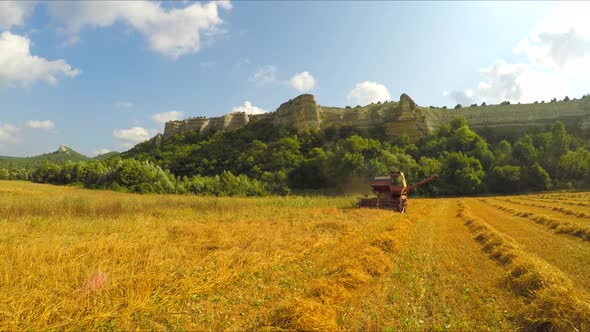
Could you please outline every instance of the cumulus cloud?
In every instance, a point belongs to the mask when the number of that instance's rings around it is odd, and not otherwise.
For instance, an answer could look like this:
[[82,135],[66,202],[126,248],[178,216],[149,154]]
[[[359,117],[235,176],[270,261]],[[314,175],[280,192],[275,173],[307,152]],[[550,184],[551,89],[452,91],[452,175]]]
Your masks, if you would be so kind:
[[119,139],[123,141],[124,145],[129,146],[129,144],[138,143],[145,141],[150,139],[150,132],[146,129],[142,127],[133,127],[128,129],[117,129],[113,131],[113,137]]
[[128,101],[119,101],[116,103],[116,107],[122,109],[127,109],[132,107],[135,105],[132,102]]
[[35,1],[0,1],[0,29],[4,29],[8,30],[13,26],[18,26],[23,24],[25,20],[29,17],[32,12],[35,5]]
[[31,120],[26,123],[26,127],[34,129],[42,129],[47,130],[55,128],[55,125],[53,121],[49,120]]
[[[504,101],[527,103],[555,98],[562,99],[568,92],[572,94],[572,88],[590,84],[587,73],[590,72],[590,22],[587,18],[590,8],[590,2],[560,2],[551,16],[541,22],[525,37],[514,47],[515,54],[524,56],[524,60],[517,63],[508,63],[502,60],[498,60],[490,66],[480,69],[481,81],[474,92],[472,100],[483,101],[490,103],[498,103]],[[466,96],[463,91],[454,91],[448,94],[454,101],[465,100]],[[582,94],[586,91],[575,91]]]
[[17,142],[17,138],[16,136],[19,130],[16,126],[9,124],[4,124],[0,123],[0,147]]
[[246,101],[242,104],[244,105],[233,107],[232,111],[233,113],[237,113],[242,112],[250,115],[255,114],[262,114],[267,112],[263,109],[255,106],[249,101]]
[[455,103],[463,105],[463,106],[472,104],[474,101],[473,95],[473,91],[471,90],[466,90],[464,91],[443,91],[443,96],[448,97],[450,97]]
[[158,124],[164,124],[169,121],[182,119],[184,116],[184,112],[180,111],[177,111],[173,110],[173,111],[158,113],[151,116],[152,121]]
[[101,149],[93,151],[92,155],[95,156],[97,156],[105,154],[111,152],[112,150],[104,148],[102,149]]
[[374,82],[364,81],[365,82],[357,83],[356,85],[348,94],[348,99],[356,104],[365,105],[376,102],[389,100],[392,97],[386,87],[382,84]]
[[60,2],[51,0],[48,4],[49,14],[54,18],[64,23],[66,32],[73,35],[78,34],[85,26],[98,27],[107,27],[119,22],[126,24],[137,31],[146,38],[151,49],[168,57],[175,59],[186,54],[199,52],[203,37],[212,36],[220,32],[223,21],[219,15],[219,9],[231,10],[232,6],[229,1],[212,1],[208,3],[193,3],[183,8],[163,8],[161,3],[148,1],[68,1]]
[[578,74],[587,72],[590,68],[590,21],[587,17],[590,10],[590,2],[560,2],[553,14],[534,28],[529,35],[522,39],[514,48],[515,54],[525,54],[532,65],[551,68],[571,74]]
[[258,69],[250,80],[257,84],[258,85],[262,85],[270,83],[273,83],[277,81],[276,76],[277,67],[271,65],[267,65]]
[[36,81],[43,81],[54,86],[57,82],[59,76],[74,77],[80,73],[79,69],[74,69],[62,59],[52,61],[30,54],[30,40],[25,37],[13,34],[9,32],[3,32],[0,36],[0,85],[6,85],[11,86],[18,82],[26,86]]
[[568,88],[567,84],[561,76],[555,73],[544,71],[527,64],[510,64],[502,60],[498,60],[488,67],[480,69],[480,73],[482,80],[478,85],[477,89],[473,92],[471,90],[450,92],[448,96],[455,102],[465,106],[471,103],[477,103],[485,101],[487,103],[500,103],[504,101],[531,103],[535,101],[547,100],[553,98],[561,98],[566,95]]
[[295,75],[290,79],[290,83],[292,87],[301,92],[304,92],[312,90],[315,86],[316,82],[316,80],[309,72],[305,71],[302,72]]

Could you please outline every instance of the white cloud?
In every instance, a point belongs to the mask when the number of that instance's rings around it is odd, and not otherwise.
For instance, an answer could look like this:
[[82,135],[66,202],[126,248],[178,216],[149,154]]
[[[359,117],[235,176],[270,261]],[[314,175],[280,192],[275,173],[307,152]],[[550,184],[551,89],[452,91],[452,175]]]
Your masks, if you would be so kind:
[[16,136],[19,130],[16,126],[8,124],[1,124],[0,122],[0,147],[3,146],[17,142],[17,138]]
[[509,64],[502,60],[497,60],[494,64],[488,67],[480,69],[480,74],[484,80],[479,83],[476,91],[467,90],[465,91],[452,91],[449,95],[454,101],[465,106],[473,102],[500,103],[504,101],[531,103],[535,101],[548,100],[552,98],[562,99],[568,91],[568,85],[561,76],[554,72],[542,70],[528,64]]
[[[562,99],[566,94],[575,95],[580,95],[587,92],[587,87],[590,83],[590,78],[588,74],[590,70],[590,22],[587,18],[590,11],[590,2],[569,2],[559,2],[551,16],[539,23],[529,34],[516,44],[513,50],[516,55],[522,55],[524,59],[518,63],[508,63],[502,60],[498,60],[493,64],[479,70],[482,80],[473,94],[473,100],[484,101],[488,103],[497,103],[507,100],[511,102],[522,102],[527,103],[555,98]],[[464,99],[466,95],[461,92],[454,91],[448,95],[456,101]]]
[[534,28],[531,33],[515,46],[514,50],[516,54],[525,54],[532,65],[552,68],[558,71],[563,71],[570,75],[577,74],[585,75],[590,69],[590,20],[587,19],[590,12],[590,2],[560,2],[553,14]]
[[258,69],[254,75],[251,79],[251,81],[252,81],[259,85],[265,85],[263,84],[273,83],[277,81],[276,76],[277,67],[271,65],[267,65]]
[[19,82],[26,86],[36,81],[44,81],[54,86],[58,81],[57,76],[74,77],[80,73],[79,69],[74,69],[62,59],[52,61],[36,56],[30,54],[30,40],[25,37],[13,34],[9,32],[3,32],[0,36],[0,86],[5,85],[12,86],[14,83]]
[[184,116],[184,112],[180,111],[171,111],[167,112],[164,112],[155,114],[151,116],[152,121],[158,124],[164,124],[169,121],[182,119]]
[[59,45],[59,48],[66,48],[77,44],[81,41],[79,36],[77,35],[73,35],[75,36],[71,36],[66,40]]
[[249,101],[246,101],[242,104],[244,105],[233,107],[232,112],[235,113],[242,112],[250,115],[255,114],[259,114],[266,113],[266,111],[265,110],[255,106]]
[[135,105],[132,102],[128,101],[119,101],[116,103],[116,107],[122,109],[127,109],[132,107]]
[[43,129],[47,130],[55,128],[55,125],[53,121],[49,120],[31,120],[26,123],[26,127],[34,129]]
[[113,137],[122,140],[127,147],[130,144],[143,142],[150,139],[150,132],[142,127],[133,127],[128,129],[118,129],[113,131]]
[[112,150],[104,148],[102,149],[101,149],[93,151],[92,155],[95,156],[97,156],[105,154],[111,152]]
[[455,103],[460,104],[464,106],[468,106],[474,102],[473,94],[471,90],[468,90],[464,91],[455,91],[447,92],[446,96],[450,97]]
[[64,22],[66,32],[76,36],[85,26],[102,27],[111,26],[117,22],[122,22],[132,27],[146,38],[152,50],[174,59],[186,54],[195,53],[200,50],[203,36],[212,36],[220,32],[223,21],[219,16],[219,8],[226,10],[231,10],[232,6],[229,1],[213,1],[204,4],[198,3],[193,3],[183,8],[164,9],[159,2],[141,1],[67,1],[63,2],[49,1],[48,6],[49,12],[52,17]]
[[220,5],[218,6],[226,10],[230,10],[234,7],[233,6],[229,0],[217,0],[217,4]]
[[4,29],[8,30],[13,26],[18,26],[23,24],[25,20],[29,17],[32,12],[35,5],[35,1],[0,1],[0,29]]
[[292,77],[290,81],[291,86],[301,92],[304,92],[312,90],[315,86],[316,82],[316,80],[309,72],[305,71],[302,72],[297,74]]
[[348,99],[356,104],[365,105],[376,102],[390,100],[391,96],[387,89],[384,85],[375,82],[363,81],[365,82],[357,83],[356,86],[348,93]]

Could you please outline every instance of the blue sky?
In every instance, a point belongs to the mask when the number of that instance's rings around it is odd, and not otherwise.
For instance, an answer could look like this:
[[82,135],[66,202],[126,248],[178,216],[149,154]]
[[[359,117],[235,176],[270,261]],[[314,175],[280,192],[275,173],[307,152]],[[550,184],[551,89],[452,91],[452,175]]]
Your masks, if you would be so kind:
[[590,89],[590,51],[590,26],[587,22],[590,6],[586,3],[540,2],[262,2],[90,2],[21,2],[1,1],[0,10],[0,155],[27,156],[53,151],[63,143],[86,155],[115,150],[122,151],[162,130],[164,120],[202,115],[217,116],[234,111],[260,112],[273,111],[283,102],[305,92],[314,94],[319,104],[334,106],[358,105],[380,100],[397,100],[402,92],[408,93],[419,105],[453,106],[457,103],[496,103],[506,100],[526,102],[564,96],[579,97]]

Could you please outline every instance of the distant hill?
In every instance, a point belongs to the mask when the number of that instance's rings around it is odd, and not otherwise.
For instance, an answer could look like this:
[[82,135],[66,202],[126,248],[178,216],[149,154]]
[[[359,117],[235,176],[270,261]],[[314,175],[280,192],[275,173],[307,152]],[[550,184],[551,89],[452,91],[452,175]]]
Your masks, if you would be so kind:
[[112,158],[120,154],[119,152],[115,151],[110,151],[112,152],[105,153],[94,157],[93,160],[104,160]]
[[45,160],[54,163],[61,163],[69,161],[75,162],[80,161],[102,160],[111,158],[119,154],[118,152],[111,152],[97,156],[93,158],[88,157],[76,151],[65,145],[61,145],[56,151],[32,157],[8,157],[0,156],[0,168],[25,168],[29,169],[39,167]]

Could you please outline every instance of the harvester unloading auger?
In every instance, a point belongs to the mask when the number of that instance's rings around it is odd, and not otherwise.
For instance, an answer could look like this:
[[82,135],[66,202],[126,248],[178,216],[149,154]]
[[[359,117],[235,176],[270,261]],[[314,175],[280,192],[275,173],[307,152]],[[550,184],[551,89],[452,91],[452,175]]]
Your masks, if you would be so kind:
[[407,186],[404,173],[400,171],[401,172],[395,172],[390,176],[379,176],[374,178],[370,185],[377,197],[368,198],[370,197],[358,198],[357,207],[363,207],[385,209],[389,209],[398,212],[404,213],[406,210],[408,199],[408,194],[414,189],[437,179],[439,175],[434,175],[427,178],[414,184]]

